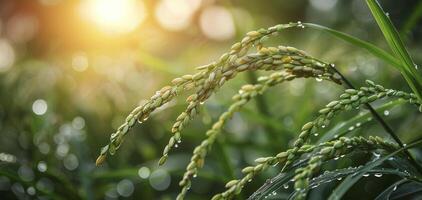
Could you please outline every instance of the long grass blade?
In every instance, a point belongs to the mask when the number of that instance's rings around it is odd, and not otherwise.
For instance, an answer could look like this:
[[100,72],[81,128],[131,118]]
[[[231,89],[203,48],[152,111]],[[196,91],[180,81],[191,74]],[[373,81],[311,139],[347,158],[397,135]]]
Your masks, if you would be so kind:
[[422,100],[422,77],[418,72],[415,66],[416,66],[405,47],[402,41],[398,32],[395,28],[390,19],[382,9],[379,3],[375,0],[366,0],[367,4],[379,26],[387,42],[394,54],[396,58],[400,60],[402,69],[401,70],[402,74],[408,83],[412,90],[413,90],[420,100]]
[[400,32],[400,34],[405,42],[408,37],[406,36],[418,22],[421,19],[422,15],[422,1],[419,1],[417,5],[415,7],[412,12],[406,20]]
[[377,196],[375,200],[385,200],[390,199],[390,197],[392,193],[396,188],[402,184],[407,182],[411,180],[408,179],[402,179],[398,181],[391,185],[386,189],[379,195]]
[[375,56],[388,63],[395,67],[397,69],[401,69],[401,64],[399,60],[398,60],[393,56],[389,53],[370,43],[350,35],[343,32],[338,31],[321,25],[310,23],[302,23],[308,28],[310,28],[326,32],[338,38],[355,46],[366,50]]
[[337,188],[333,191],[328,199],[331,200],[340,200],[345,193],[359,180],[363,177],[363,175],[375,167],[381,164],[389,158],[398,154],[399,153],[403,152],[403,151],[418,145],[422,143],[422,139],[419,139],[414,142],[387,155],[382,157],[377,160],[373,162],[369,163],[356,172],[356,175],[347,177]]

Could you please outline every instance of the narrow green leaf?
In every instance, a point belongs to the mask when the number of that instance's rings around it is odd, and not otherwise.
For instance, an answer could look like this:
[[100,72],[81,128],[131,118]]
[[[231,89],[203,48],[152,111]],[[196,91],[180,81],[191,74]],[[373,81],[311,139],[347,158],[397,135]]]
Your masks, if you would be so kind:
[[[340,123],[333,128],[328,131],[319,139],[317,143],[319,144],[334,139],[337,134],[340,138],[341,137],[340,133],[347,132],[348,128],[354,126],[359,123],[362,124],[368,121],[372,116],[371,112],[366,112],[364,113],[356,116],[349,120]],[[391,101],[380,106],[374,109],[378,112],[382,112],[386,110],[388,110],[398,105],[400,105],[406,102],[406,101],[400,99],[392,101]]]
[[382,9],[379,3],[375,0],[366,0],[367,4],[379,26],[387,42],[394,54],[396,58],[400,60],[402,69],[401,72],[411,88],[415,93],[418,96],[419,100],[422,100],[422,78],[415,67],[415,64],[410,56],[403,43],[398,32],[395,28],[390,19]]
[[310,28],[323,31],[328,33],[355,46],[366,50],[375,56],[388,63],[400,70],[401,69],[401,65],[400,61],[387,52],[370,43],[350,35],[330,28],[321,25],[310,23],[302,23],[308,28]]
[[382,157],[377,160],[367,164],[356,172],[357,173],[356,175],[347,177],[337,188],[333,191],[328,199],[331,200],[340,200],[345,193],[366,173],[375,167],[381,164],[389,158],[396,155],[401,152],[408,149],[418,145],[422,143],[422,139],[419,139],[414,142],[387,155]]
[[400,32],[401,37],[406,41],[406,36],[412,29],[415,26],[422,16],[422,1],[419,1],[417,5],[415,7],[412,12],[406,20]]
[[[338,169],[333,171],[326,171],[322,174],[321,175],[310,180],[309,185],[309,186],[306,191],[319,187],[324,187],[323,185],[324,183],[328,183],[333,181],[337,181],[355,173],[356,169],[357,168],[346,168],[342,169]],[[383,169],[376,169],[370,170],[366,173],[369,175],[374,174],[378,174],[380,173],[386,175],[395,175],[404,178],[404,180],[410,180],[405,178],[409,178],[409,174],[403,171],[402,171],[395,169],[389,168],[391,169],[387,169],[381,168]],[[294,197],[296,196],[303,191],[296,191],[290,196]]]
[[391,194],[395,189],[396,188],[400,185],[411,180],[408,179],[402,179],[398,181],[391,185],[380,194],[377,196],[375,200],[385,200],[390,199],[390,196]]
[[295,173],[295,169],[296,169],[302,166],[307,163],[308,159],[303,159],[294,164],[282,173],[280,173],[269,181],[267,181],[247,199],[250,200],[258,200],[263,199],[269,194],[273,192],[271,191],[275,191],[282,187],[286,184],[289,184],[289,181],[294,177]]
[[390,199],[398,200],[399,199],[418,199],[422,194],[422,183],[419,181],[410,181],[412,182],[408,182],[401,185],[391,194],[391,198]]

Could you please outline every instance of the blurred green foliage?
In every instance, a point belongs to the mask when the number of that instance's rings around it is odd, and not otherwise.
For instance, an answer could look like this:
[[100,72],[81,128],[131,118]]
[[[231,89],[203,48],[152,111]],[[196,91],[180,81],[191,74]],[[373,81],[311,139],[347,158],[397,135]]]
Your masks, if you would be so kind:
[[[383,37],[363,0],[343,1],[334,0],[266,1],[204,1],[195,13],[191,24],[183,30],[170,31],[160,26],[153,14],[157,1],[145,0],[146,10],[150,12],[144,24],[129,34],[122,36],[104,36],[96,32],[83,32],[91,27],[71,21],[76,17],[70,14],[77,3],[61,1],[52,5],[36,1],[0,1],[0,50],[6,43],[13,48],[14,55],[13,64],[0,72],[0,199],[174,199],[179,191],[178,185],[194,146],[204,137],[204,133],[231,102],[230,98],[240,86],[251,81],[257,74],[243,74],[222,88],[203,108],[200,115],[184,132],[184,139],[164,167],[157,167],[157,161],[169,137],[171,126],[177,116],[184,108],[184,96],[155,112],[147,122],[137,126],[130,132],[123,148],[102,167],[95,167],[95,159],[101,146],[108,142],[109,134],[123,122],[125,114],[176,76],[193,71],[194,67],[216,59],[248,31],[292,21],[312,22],[342,31],[388,49]],[[225,129],[218,147],[213,149],[207,163],[194,182],[188,199],[203,199],[223,190],[225,182],[239,176],[241,168],[252,163],[256,157],[272,155],[286,149],[299,130],[301,125],[316,116],[318,109],[337,96],[341,90],[331,84],[309,80],[297,80],[272,89],[271,92],[249,105],[233,118]],[[387,87],[406,91],[410,90],[398,71],[363,50],[336,39],[325,32],[305,29],[289,30],[267,43],[294,46],[326,61],[335,63],[344,74],[357,85],[369,78]],[[422,63],[422,57],[418,56],[422,50],[422,28],[420,18],[421,3],[417,1],[383,1],[383,6],[396,26],[401,30],[410,54],[416,63]],[[235,35],[222,41],[213,40],[201,32],[199,15],[210,6],[220,6],[228,10],[233,18]],[[413,108],[407,105],[384,111],[384,117],[404,142],[421,137],[421,115]],[[15,40],[16,32],[8,31],[17,22],[13,16],[31,16],[37,20],[37,30],[28,40]],[[350,200],[358,196],[362,199],[370,198],[370,192],[385,187],[372,179],[364,184],[363,189],[346,195]],[[242,199],[253,193],[267,178],[277,175],[278,170],[273,168],[246,187]],[[382,128],[375,122],[370,122],[363,128],[353,130],[356,135],[384,135]],[[338,118],[339,122],[356,115],[358,110]],[[421,160],[420,149],[413,149],[412,153]],[[312,199],[320,199],[319,194],[312,193]],[[87,61],[87,68],[77,67]],[[5,54],[2,59],[10,58],[10,54]]]

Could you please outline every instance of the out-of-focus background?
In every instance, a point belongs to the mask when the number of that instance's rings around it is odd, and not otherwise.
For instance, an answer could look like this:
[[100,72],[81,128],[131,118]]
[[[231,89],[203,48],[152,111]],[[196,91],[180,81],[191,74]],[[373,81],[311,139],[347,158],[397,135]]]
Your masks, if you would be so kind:
[[[300,21],[316,23],[343,31],[387,49],[384,39],[363,0],[342,1],[338,0],[268,0],[262,1],[242,0],[90,0],[76,1],[54,0],[0,0],[0,199],[174,199],[180,189],[178,185],[194,146],[202,139],[213,121],[227,108],[238,88],[260,74],[243,74],[227,84],[205,104],[199,115],[184,132],[184,140],[171,155],[165,166],[157,167],[157,161],[170,136],[170,129],[176,117],[186,106],[183,96],[155,112],[147,122],[136,126],[115,156],[111,156],[103,166],[96,168],[94,162],[101,146],[107,143],[110,135],[123,121],[130,111],[175,77],[193,72],[195,67],[212,62],[225,52],[248,31],[283,23]],[[288,148],[289,142],[295,138],[302,124],[315,117],[319,108],[337,97],[341,89],[333,84],[308,80],[297,80],[272,89],[259,103],[253,101],[230,121],[221,140],[209,156],[205,166],[193,183],[187,199],[207,199],[214,193],[223,191],[225,182],[240,175],[240,169],[260,156],[272,155]],[[336,64],[343,73],[357,85],[361,85],[363,80],[370,79],[392,88],[410,91],[398,71],[367,53],[320,31],[305,29],[287,30],[277,37],[268,41],[266,45],[290,45],[306,51],[311,55]],[[416,63],[422,63],[422,21],[409,22],[409,17],[421,3],[417,1],[386,1],[380,1],[403,36]],[[405,142],[421,135],[421,117],[411,105],[384,111],[384,116]],[[279,169],[275,168],[246,186],[243,199],[254,191],[268,178],[276,175]],[[364,129],[355,130],[360,134],[386,135],[374,121]],[[379,183],[374,180],[366,182],[363,190],[354,194],[366,198],[365,194],[377,189]]]

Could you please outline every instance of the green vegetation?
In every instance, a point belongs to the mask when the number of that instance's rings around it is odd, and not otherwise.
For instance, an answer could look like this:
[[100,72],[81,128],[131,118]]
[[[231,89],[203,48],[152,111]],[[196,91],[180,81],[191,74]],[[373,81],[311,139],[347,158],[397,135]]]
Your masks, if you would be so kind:
[[[421,51],[418,21],[421,17],[422,3],[406,3],[404,9],[415,8],[406,16],[387,13],[376,0],[343,2],[332,0],[311,0],[292,3],[289,7],[274,0],[256,7],[256,2],[239,3],[234,1],[217,8],[213,3],[200,2],[191,15],[201,14],[197,21],[202,24],[207,9],[220,14],[226,11],[238,18],[230,25],[239,33],[234,42],[228,41],[230,37],[207,32],[203,24],[171,32],[174,25],[162,25],[159,29],[155,23],[163,23],[158,13],[155,20],[145,22],[144,28],[138,32],[131,30],[132,24],[122,26],[133,33],[122,36],[106,36],[115,39],[106,40],[92,50],[73,54],[70,68],[64,63],[68,54],[51,53],[52,59],[35,54],[24,53],[17,57],[13,66],[3,72],[0,64],[0,131],[3,139],[0,143],[0,196],[5,199],[231,199],[378,199],[416,199],[422,196],[421,128],[422,96],[422,76],[416,64],[422,61],[417,55]],[[247,12],[241,9],[264,9],[268,15],[282,16],[291,21],[300,21],[257,28],[285,20],[260,18],[259,11],[250,17],[250,23],[247,27]],[[374,21],[359,20],[359,16],[340,18],[345,12],[363,12],[364,8]],[[338,17],[338,23],[312,19],[330,12]],[[145,0],[145,9],[164,7]],[[201,31],[208,37],[191,39]],[[211,60],[215,60],[193,69],[185,66],[193,66]],[[402,26],[395,25],[395,16],[400,17]],[[288,10],[304,10],[301,16]],[[0,37],[0,59],[2,55],[2,41]],[[352,23],[362,23],[363,28]],[[229,31],[222,27],[220,32]]]

